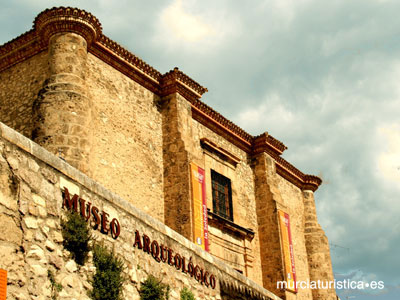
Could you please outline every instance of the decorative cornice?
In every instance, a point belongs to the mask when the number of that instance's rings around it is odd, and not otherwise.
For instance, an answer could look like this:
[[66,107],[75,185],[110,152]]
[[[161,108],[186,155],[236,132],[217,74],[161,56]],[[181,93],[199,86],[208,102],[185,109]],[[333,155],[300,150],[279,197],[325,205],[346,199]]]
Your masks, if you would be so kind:
[[257,154],[263,152],[267,152],[273,155],[275,154],[277,155],[281,155],[287,148],[283,143],[269,135],[266,131],[264,133],[260,135],[253,138],[253,154]]
[[302,190],[310,190],[314,192],[318,189],[322,182],[322,181],[319,177],[305,174],[299,170],[280,156],[276,156],[272,158],[274,158],[276,163],[276,172],[287,180],[295,185]]
[[33,29],[21,35],[0,47],[0,72],[43,51],[45,48],[39,41],[36,33]]
[[75,8],[65,7],[47,9],[36,17],[33,29],[23,34],[0,47],[0,72],[37,54],[47,49],[49,38],[59,32],[73,32],[81,35],[86,39],[88,46],[88,51],[106,63],[161,97],[174,93],[179,93],[191,103],[192,109],[192,117],[199,122],[223,137],[239,148],[251,155],[255,155],[265,151],[275,159],[278,173],[301,189],[309,189],[315,191],[321,183],[321,179],[315,176],[304,174],[282,158],[280,156],[286,148],[284,144],[266,133],[254,137],[201,101],[201,97],[207,90],[177,68],[168,72],[164,75],[124,48],[117,43],[102,34],[101,24],[96,17],[86,11]]
[[36,34],[35,32],[32,28],[31,30],[24,33],[15,38],[1,46],[0,49],[0,57],[11,53],[25,46],[30,43],[34,40],[36,39]]
[[203,102],[199,100],[191,101],[192,109],[192,117],[200,123],[221,135],[226,139],[241,149],[247,152],[252,152],[252,146],[253,136],[248,133],[241,128],[207,105]]
[[199,99],[204,93],[208,91],[207,89],[199,84],[181,71],[176,67],[174,69],[166,73],[162,77],[161,84],[162,92],[162,96],[166,96],[170,94],[171,86],[176,86],[187,90],[191,96],[189,100],[194,99]]
[[146,63],[138,57],[104,35],[101,35],[96,43],[95,43],[87,50],[92,54],[111,66],[125,75],[148,89],[154,93],[160,96],[160,86],[159,82],[161,78],[162,74]]
[[240,162],[240,158],[237,157],[228,151],[217,145],[208,139],[206,138],[201,138],[200,141],[201,147],[205,150],[211,153],[213,153],[223,160],[228,162],[235,166]]
[[101,35],[102,29],[101,25],[97,18],[90,13],[80,9],[68,7],[61,7],[55,8],[47,9],[39,14],[34,21],[34,29],[39,37],[40,37],[43,44],[47,46],[49,40],[52,35],[62,32],[73,32],[82,36],[86,39],[88,46],[95,42],[100,35]]
[[303,178],[304,182],[303,185],[302,190],[311,190],[311,191],[315,192],[322,183],[322,179],[316,176],[312,175],[305,175]]
[[118,56],[128,62],[133,66],[134,66],[138,69],[156,82],[160,82],[162,76],[160,72],[145,62],[137,56],[127,50],[117,43],[106,36],[102,34],[99,39],[98,44],[102,45],[105,48],[109,49],[114,55]]

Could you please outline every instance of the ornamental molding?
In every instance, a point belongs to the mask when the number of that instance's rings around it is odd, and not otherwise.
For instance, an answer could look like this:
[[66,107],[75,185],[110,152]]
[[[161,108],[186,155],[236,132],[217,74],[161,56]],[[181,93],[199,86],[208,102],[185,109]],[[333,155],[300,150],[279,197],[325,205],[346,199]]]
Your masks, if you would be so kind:
[[287,148],[283,143],[269,135],[266,131],[264,133],[258,136],[253,137],[253,154],[257,154],[262,152],[266,152],[272,154],[281,155]]
[[40,42],[35,31],[34,30],[30,30],[7,43],[1,46],[0,47],[0,72],[16,64],[26,60],[44,50],[45,48]]
[[271,156],[275,160],[276,166],[276,172],[280,175],[287,180],[292,183],[303,191],[308,190],[315,192],[322,183],[322,181],[319,177],[312,175],[305,174],[298,169],[280,156]]
[[156,94],[160,96],[160,88],[158,76],[161,77],[161,73],[160,73],[144,62],[139,58],[108,38],[102,35],[99,40],[88,49],[88,52],[120,72]]
[[34,29],[40,38],[42,43],[47,47],[49,40],[52,35],[64,32],[72,32],[83,36],[87,42],[88,46],[97,40],[97,38],[101,35],[102,29],[101,25],[98,19],[90,13],[80,9],[68,7],[59,7],[57,8],[47,9],[39,14],[34,21]]
[[248,133],[244,130],[232,122],[203,102],[197,99],[197,100],[191,102],[192,108],[192,114],[195,119],[200,119],[200,121],[209,120],[217,127],[219,132],[224,132],[224,137],[230,141],[246,152],[250,152],[252,148],[253,136]]
[[[179,85],[184,88],[188,89],[193,95],[193,99],[198,99],[206,92],[209,90],[199,84],[184,73],[176,67],[174,69],[166,73],[162,76],[161,85],[162,89],[169,86],[174,85]],[[167,96],[169,94],[163,91],[163,96]]]
[[207,138],[206,139],[205,137],[200,139],[200,144],[203,149],[203,151],[215,154],[217,157],[224,161],[229,163],[235,167],[236,167],[239,162],[240,162],[240,158],[239,158],[233,154],[221,147],[216,144]]
[[288,148],[283,143],[266,133],[256,136],[251,135],[200,100],[203,94],[208,90],[177,68],[163,74],[123,47],[103,34],[101,24],[97,18],[90,13],[80,9],[68,7],[58,7],[43,11],[34,20],[33,29],[21,35],[0,47],[0,72],[1,72],[48,49],[48,43],[52,35],[63,32],[72,32],[83,36],[87,42],[88,52],[143,86],[158,96],[163,97],[175,93],[179,93],[191,104],[192,112],[192,118],[218,134],[251,156],[266,153],[273,157],[277,166],[277,172],[286,179],[303,190],[310,190],[315,191],[322,182],[321,178],[311,175],[306,175],[279,156]]
[[102,49],[106,50],[105,53],[112,54],[115,59],[119,58],[125,61],[145,75],[148,78],[159,84],[163,75],[157,70],[145,62],[140,58],[121,46],[121,45],[102,34],[97,42],[95,46]]

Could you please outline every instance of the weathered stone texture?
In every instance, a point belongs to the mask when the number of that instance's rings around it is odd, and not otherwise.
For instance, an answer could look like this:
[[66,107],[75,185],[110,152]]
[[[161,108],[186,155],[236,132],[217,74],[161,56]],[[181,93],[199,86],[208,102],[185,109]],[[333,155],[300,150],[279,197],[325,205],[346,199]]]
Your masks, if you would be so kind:
[[[307,255],[307,250],[305,246],[304,225],[304,207],[302,191],[297,187],[280,176],[279,175],[275,175],[277,179],[277,186],[280,191],[282,199],[282,203],[290,217],[292,240],[294,248],[294,256],[296,271],[296,281],[306,281],[310,280]],[[289,292],[287,292],[287,299],[311,299],[312,297],[311,290],[298,288],[297,297]],[[325,278],[326,277],[321,277],[318,279]]]
[[5,70],[0,73],[0,121],[13,128],[22,134],[30,138],[34,127],[33,120],[33,102],[38,96],[39,92],[42,88],[47,76],[47,54],[45,51]]
[[[0,267],[8,271],[7,299],[47,299],[51,297],[48,271],[54,272],[56,281],[62,285],[62,290],[58,295],[58,299],[88,299],[87,293],[91,288],[90,279],[95,272],[91,255],[85,266],[78,268],[70,258],[69,252],[63,249],[60,220],[65,214],[62,204],[61,192],[64,186],[79,194],[82,199],[89,200],[94,205],[120,220],[121,234],[117,239],[113,239],[110,234],[101,234],[99,230],[93,231],[94,238],[115,250],[116,254],[124,260],[126,267],[124,271],[128,280],[124,287],[124,299],[139,299],[138,289],[149,273],[160,278],[171,287],[170,300],[178,300],[180,290],[185,286],[190,288],[197,299],[236,299],[239,294],[242,299],[278,299],[278,298],[230,268],[155,219],[139,211],[128,203],[42,149],[36,145],[31,145],[29,154],[14,144],[0,137],[0,159],[7,162],[0,170],[0,175],[13,176],[17,183],[17,189],[11,188],[14,184],[8,181],[0,189],[6,195],[11,189],[11,198],[21,207],[28,206],[28,211],[16,208],[10,209],[0,202],[0,222],[8,234],[14,234],[0,239]],[[215,289],[211,289],[175,267],[155,260],[152,255],[134,246],[136,230],[172,249],[174,253],[178,253],[216,276],[217,282]],[[18,136],[22,144],[29,142]],[[7,132],[7,136],[10,140],[13,135]],[[234,292],[235,297],[228,296]],[[42,157],[46,163],[37,157]],[[6,131],[12,130],[2,127]]]
[[275,166],[273,161],[267,154],[261,154],[254,158],[255,190],[257,217],[259,229],[260,251],[263,286],[272,291],[280,297],[284,297],[284,292],[277,289],[276,282],[284,280],[282,253],[281,249],[277,211],[282,200],[280,192],[276,187],[275,172]]
[[[33,30],[1,48],[4,69],[0,74],[0,120],[56,155],[52,155],[29,140],[0,124],[4,139],[0,139],[0,222],[2,230],[12,234],[0,237],[0,258],[11,257],[7,261],[0,259],[0,266],[10,271],[10,296],[19,299],[43,299],[49,296],[48,270],[54,271],[65,289],[59,295],[61,299],[87,299],[88,279],[93,273],[93,265],[78,269],[61,247],[60,218],[63,214],[60,186],[67,185],[70,190],[121,220],[124,234],[117,240],[95,233],[96,238],[115,248],[128,264],[127,275],[131,281],[124,290],[126,298],[138,298],[138,284],[150,273],[163,278],[173,287],[172,298],[177,299],[182,286],[192,286],[198,299],[247,299],[254,296],[254,290],[270,294],[212,257],[216,257],[259,284],[288,300],[331,299],[335,291],[300,289],[297,294],[277,289],[277,282],[285,279],[277,211],[282,210],[290,215],[297,281],[333,279],[328,241],[317,220],[313,195],[308,189],[316,190],[321,182],[318,177],[303,174],[280,156],[287,147],[266,133],[254,138],[200,101],[201,95],[207,90],[177,68],[163,75],[102,34],[100,22],[89,13],[74,8],[55,8],[38,15]],[[190,167],[192,162],[205,170],[207,207],[213,213],[211,169],[231,179],[233,222],[211,213],[209,229],[210,255],[202,252],[176,232],[193,241],[192,193]],[[180,272],[168,277],[170,266],[156,263],[148,254],[131,247],[136,229],[170,246],[179,247],[184,255],[199,261],[225,279],[215,291],[211,291]],[[95,182],[92,178],[148,214],[143,214]]]
[[165,224],[183,235],[190,240],[192,240],[193,234],[190,177],[190,163],[193,159],[194,142],[192,139],[192,121],[190,105],[185,99],[178,94],[173,94],[162,99],[163,129],[163,144],[164,186]]
[[93,101],[93,116],[92,120],[93,134],[93,148],[91,152],[91,163],[92,177],[151,215],[164,222],[163,187],[163,175],[161,114],[155,104],[158,100],[157,96],[89,53],[88,60],[88,73],[86,83],[90,90]]
[[48,57],[49,75],[34,104],[34,117],[35,125],[32,135],[33,139],[52,153],[61,155],[69,164],[90,175],[89,163],[91,155],[91,141],[92,137],[91,116],[92,105],[85,83],[87,68],[87,45],[84,38],[74,33],[60,33],[52,36],[49,42]]
[[[314,196],[312,191],[303,191],[304,201],[304,211],[305,233],[305,245],[307,250],[310,279],[316,281],[321,280],[329,282],[334,280],[331,261],[329,243],[325,234],[318,222],[317,217]],[[327,289],[312,289],[313,299],[322,299],[335,300],[335,290],[331,288]]]
[[[195,146],[193,153],[200,158],[199,163],[206,171],[206,179],[207,207],[212,210],[212,194],[210,173],[211,175],[211,169],[231,179],[232,187],[233,222],[241,226],[253,230],[256,234],[251,241],[242,238],[239,239],[210,226],[211,241],[210,252],[230,264],[235,268],[242,271],[247,276],[256,282],[262,285],[262,279],[258,227],[256,211],[254,177],[248,154],[241,150],[225,139],[193,119],[193,134],[192,138]],[[220,147],[239,158],[240,162],[236,166],[203,149],[200,144],[201,138],[206,138]]]

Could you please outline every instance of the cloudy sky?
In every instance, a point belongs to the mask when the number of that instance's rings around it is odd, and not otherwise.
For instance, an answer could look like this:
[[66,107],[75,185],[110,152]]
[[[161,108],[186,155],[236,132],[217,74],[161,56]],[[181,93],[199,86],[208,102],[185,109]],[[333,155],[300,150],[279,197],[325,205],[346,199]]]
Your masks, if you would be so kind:
[[0,45],[31,28],[34,17],[42,10],[55,5],[74,6],[90,11],[100,19],[105,34],[142,58],[163,73],[176,66],[210,90],[202,97],[204,101],[249,132],[255,135],[266,131],[289,146],[283,156],[304,172],[321,176],[325,182],[316,193],[319,220],[330,240],[334,272],[337,279],[370,280],[385,281],[384,291],[337,291],[343,300],[348,296],[357,299],[399,299],[400,293],[400,120],[400,1],[370,0],[341,0],[335,1],[299,0],[236,1],[232,0],[196,1],[187,0],[155,1],[124,0],[114,1],[99,0],[73,1],[17,0],[13,1],[1,0],[0,5]]

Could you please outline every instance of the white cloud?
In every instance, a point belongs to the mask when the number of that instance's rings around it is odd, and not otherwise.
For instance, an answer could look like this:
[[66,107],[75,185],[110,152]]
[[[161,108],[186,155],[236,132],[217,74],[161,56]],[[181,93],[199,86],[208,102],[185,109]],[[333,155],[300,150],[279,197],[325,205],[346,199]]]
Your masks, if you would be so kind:
[[269,24],[282,28],[283,27],[285,28],[291,24],[298,14],[300,9],[304,7],[313,1],[307,0],[266,0],[260,5],[260,9],[274,13],[270,16],[276,20],[268,20],[273,22]]
[[156,24],[156,33],[154,37],[155,43],[160,43],[170,49],[174,49],[184,47],[190,47],[191,53],[198,52],[206,52],[215,47],[224,44],[225,41],[231,37],[240,35],[241,31],[240,19],[232,14],[228,13],[226,9],[217,7],[213,7],[205,3],[195,3],[179,0],[174,0],[171,4],[163,9],[159,15]]
[[193,14],[186,12],[182,4],[182,0],[175,0],[171,5],[165,8],[161,15],[161,20],[164,25],[168,28],[175,37],[175,38],[182,39],[189,42],[195,42],[200,41],[211,35],[215,35],[215,31],[210,25],[205,22],[201,16]]
[[265,96],[265,101],[255,107],[246,106],[246,109],[239,113],[238,117],[236,118],[239,125],[248,131],[257,134],[264,131],[271,130],[270,134],[274,135],[279,134],[279,128],[291,128],[296,120],[295,115],[283,105],[283,101],[278,94],[272,94]]
[[377,164],[382,176],[387,180],[397,185],[400,183],[400,124],[391,124],[378,128],[378,133],[383,141],[383,150],[378,156],[377,160]]

